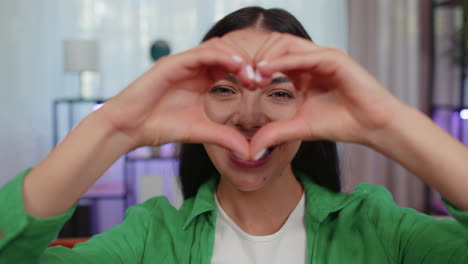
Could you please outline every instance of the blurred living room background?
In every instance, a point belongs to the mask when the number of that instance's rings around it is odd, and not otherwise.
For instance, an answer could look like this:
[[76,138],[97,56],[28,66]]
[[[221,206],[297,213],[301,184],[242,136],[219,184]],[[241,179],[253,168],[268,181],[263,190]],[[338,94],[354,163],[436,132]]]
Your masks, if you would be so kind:
[[[26,168],[33,167],[87,114],[121,90],[150,67],[161,55],[177,53],[196,46],[212,24],[228,13],[244,6],[257,5],[267,8],[278,7],[288,10],[300,20],[317,44],[343,49],[372,73],[389,89],[402,100],[426,113],[440,126],[462,141],[468,142],[466,130],[468,115],[466,104],[465,70],[468,35],[466,13],[468,1],[458,0],[222,0],[1,0],[0,5],[0,81],[0,123],[2,127],[0,134],[0,187]],[[61,236],[87,236],[101,232],[122,221],[125,208],[155,195],[165,195],[177,207],[183,202],[177,184],[178,144],[169,144],[161,147],[147,147],[135,150],[118,160],[80,201],[76,214],[62,231]],[[352,144],[339,144],[342,161],[343,192],[351,192],[358,183],[380,184],[391,190],[397,203],[429,214],[440,215],[446,213],[437,194],[403,168],[380,154],[365,147]]]

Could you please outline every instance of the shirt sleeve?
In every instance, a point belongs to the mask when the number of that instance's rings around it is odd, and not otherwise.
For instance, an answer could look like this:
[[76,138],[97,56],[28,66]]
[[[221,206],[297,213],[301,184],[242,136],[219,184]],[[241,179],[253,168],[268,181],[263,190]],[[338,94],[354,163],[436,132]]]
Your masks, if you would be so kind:
[[465,226],[466,229],[468,229],[468,211],[464,211],[460,210],[453,205],[448,201],[446,199],[442,199],[443,202],[445,206],[453,217],[460,223]]
[[143,252],[149,219],[149,212],[145,207],[138,205],[128,209],[123,222],[101,234],[93,237],[86,242],[77,244],[72,250],[61,246],[47,248],[54,239],[64,224],[73,214],[75,207],[60,215],[49,218],[35,218],[26,213],[23,206],[22,191],[22,183],[29,170],[26,170],[0,189],[0,264],[7,263],[41,263],[45,264],[80,263],[139,263]]
[[433,217],[420,213],[413,209],[399,207],[394,202],[391,193],[383,187],[374,187],[379,189],[369,195],[366,203],[365,210],[374,226],[381,243],[388,249],[388,254],[393,258],[396,263],[409,263],[413,264],[422,263],[428,264],[451,263],[468,263],[468,213],[458,210],[450,204],[446,203],[448,208],[452,213],[456,221],[447,219],[442,220],[438,220]]
[[124,221],[120,224],[111,228],[103,233],[94,236],[89,240],[85,242],[76,244],[73,249],[66,248],[61,246],[48,248],[41,257],[41,263],[49,264],[70,263],[76,264],[87,263],[94,263],[98,264],[107,263],[141,263],[143,256],[150,221],[149,212],[141,205],[135,205],[127,210]]

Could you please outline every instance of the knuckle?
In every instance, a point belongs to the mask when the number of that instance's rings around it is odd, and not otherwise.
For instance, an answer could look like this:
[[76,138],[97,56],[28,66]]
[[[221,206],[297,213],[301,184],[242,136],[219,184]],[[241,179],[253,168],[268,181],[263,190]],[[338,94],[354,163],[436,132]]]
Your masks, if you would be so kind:
[[276,31],[275,31],[271,33],[271,37],[276,38],[280,37],[284,35],[284,33]]
[[177,54],[173,54],[175,55],[162,56],[164,57],[159,58],[155,64],[156,65],[164,65],[170,63],[170,61],[175,59],[179,57],[181,55]]
[[163,64],[167,61],[169,56],[165,56],[160,58],[159,57],[158,62],[159,64]]
[[215,36],[211,38],[206,42],[212,42],[217,41],[221,38],[217,36]]
[[336,48],[330,48],[331,53],[335,55],[336,56],[341,56],[339,57],[348,56],[348,55],[344,50]]
[[224,43],[224,41],[219,37],[215,37],[212,39],[212,43],[215,45],[223,45]]
[[213,37],[201,44],[201,46],[205,46],[203,47],[217,45],[218,42],[219,44],[220,38],[216,36],[214,37]]

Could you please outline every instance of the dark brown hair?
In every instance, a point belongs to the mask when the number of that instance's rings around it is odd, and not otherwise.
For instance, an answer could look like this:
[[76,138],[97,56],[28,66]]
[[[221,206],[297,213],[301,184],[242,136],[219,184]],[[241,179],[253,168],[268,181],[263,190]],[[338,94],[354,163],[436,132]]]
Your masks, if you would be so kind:
[[[202,42],[214,37],[221,37],[229,32],[255,26],[270,31],[288,33],[307,39],[311,40],[311,38],[297,19],[287,11],[280,9],[266,9],[254,6],[240,9],[226,16],[215,24],[208,32],[202,40]],[[293,171],[300,171],[304,173],[318,184],[334,192],[338,192],[341,190],[339,160],[337,150],[336,143],[328,141],[304,141],[301,145],[296,155],[292,161],[292,167]],[[183,144],[182,147],[179,171],[179,179],[181,186],[183,195],[185,199],[195,196],[200,186],[207,180],[214,175],[219,175],[206,152],[202,144]]]

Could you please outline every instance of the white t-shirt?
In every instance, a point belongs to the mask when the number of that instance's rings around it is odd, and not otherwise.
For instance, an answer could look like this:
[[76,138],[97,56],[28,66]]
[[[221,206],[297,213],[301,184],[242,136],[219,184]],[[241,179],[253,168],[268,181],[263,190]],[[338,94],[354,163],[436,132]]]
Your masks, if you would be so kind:
[[257,264],[294,263],[306,263],[307,258],[306,235],[306,231],[304,222],[305,210],[305,196],[303,194],[299,202],[282,227],[274,234],[263,236],[257,236],[249,235],[236,225],[236,224],[225,212],[220,205],[215,193],[215,198],[218,215],[216,223],[214,250],[211,264],[222,264],[239,263],[246,264],[253,263]]

